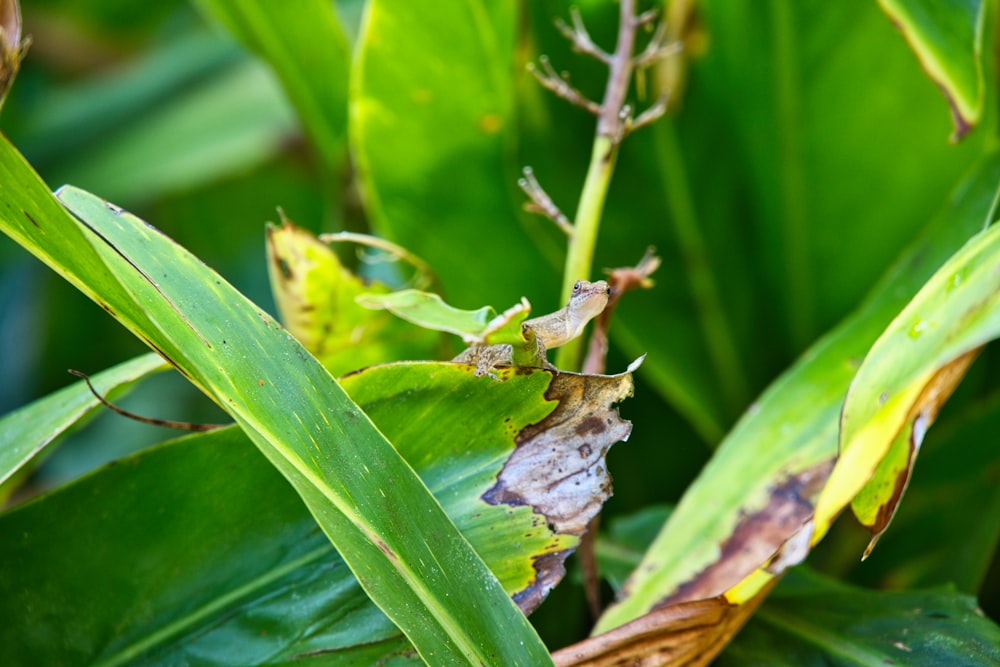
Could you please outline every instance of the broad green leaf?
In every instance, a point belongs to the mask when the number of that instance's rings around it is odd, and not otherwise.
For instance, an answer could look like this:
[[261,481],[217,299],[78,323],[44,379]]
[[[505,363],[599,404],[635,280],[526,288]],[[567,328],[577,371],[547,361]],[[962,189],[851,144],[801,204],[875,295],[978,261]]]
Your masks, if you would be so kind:
[[491,306],[485,306],[475,310],[466,310],[455,308],[444,302],[440,295],[413,289],[407,289],[385,294],[361,294],[357,300],[358,304],[368,309],[384,309],[405,320],[424,328],[456,334],[468,340],[481,340],[489,324],[496,316],[496,312]]
[[[548,265],[533,238],[517,224],[520,196],[515,193],[516,170],[509,157],[515,130],[512,81],[518,4],[512,0],[448,0],[427,4],[374,0],[368,4],[352,75],[350,139],[370,220],[379,234],[393,240],[425,259],[441,279],[448,301],[460,307],[475,307],[483,303],[508,303],[523,295],[534,295],[548,287],[554,305],[560,281],[543,268]],[[544,220],[536,220],[532,229],[549,231]]]
[[959,139],[979,122],[983,110],[984,88],[982,61],[983,25],[985,18],[985,3],[981,0],[962,0],[958,2],[936,2],[932,0],[880,0],[880,5],[907,39],[929,76],[944,92],[952,112],[954,124],[954,139]]
[[[403,630],[427,662],[479,662],[499,655],[513,663],[545,661],[545,650],[524,618],[413,472],[325,370],[268,317],[234,291],[227,293],[223,283],[194,259],[127,214],[114,211],[102,201],[78,190],[61,191],[61,200],[132,266],[142,267],[132,276],[131,289],[156,290],[189,338],[187,343],[205,356],[187,372],[204,376],[211,396],[232,415],[269,459],[294,485],[326,533],[372,597]],[[236,302],[221,312],[201,314],[202,305],[223,297]],[[267,350],[272,367],[228,350]],[[169,290],[165,279],[180,265],[187,280]],[[330,432],[341,435],[324,447],[315,435]],[[476,584],[481,587],[482,596],[459,596]],[[407,520],[401,523],[399,511],[406,506]],[[510,641],[511,631],[519,636],[517,642]],[[152,276],[165,276],[153,284]]]
[[[25,125],[14,141],[35,166],[52,182],[71,182],[129,202],[152,200],[163,195],[183,191],[259,163],[275,155],[296,132],[294,113],[267,67],[241,55],[238,48],[203,29],[186,32],[112,72],[48,91],[27,108]],[[82,134],[79,127],[90,128]]]
[[259,163],[276,154],[294,133],[294,118],[266,69],[256,63],[246,62],[229,69],[208,85],[186,91],[173,100],[136,123],[118,131],[114,140],[78,156],[77,161],[56,172],[53,177],[63,182],[78,182],[101,186],[115,197],[135,201],[166,193],[181,191]]
[[842,584],[806,571],[795,570],[777,589],[715,663],[723,667],[741,667],[747,665],[767,665],[795,667],[806,665],[824,665],[842,667],[895,664],[917,667],[948,665],[978,666],[995,665],[1000,661],[1000,627],[983,615],[974,598],[946,589],[906,592],[876,592]]
[[[66,215],[7,141],[0,146],[2,229],[82,288],[177,367],[230,414],[295,487],[374,600],[398,623],[424,657],[432,662],[487,661],[496,658],[513,663],[544,664],[548,655],[529,624],[411,469],[330,376],[297,342],[209,269],[140,220],[80,190],[64,189],[62,199],[90,227],[87,232]],[[401,506],[413,513],[400,523]]]
[[[870,587],[901,589],[929,587],[949,581],[961,592],[989,599],[988,588],[983,588],[1000,538],[1000,492],[995,481],[1000,477],[1000,459],[996,455],[995,435],[1000,427],[1000,404],[994,391],[983,399],[961,406],[953,399],[928,433],[920,450],[920,456],[904,502],[900,504],[889,531],[879,540],[878,549],[864,562],[854,559],[855,565],[843,576]],[[845,532],[855,533],[853,522],[843,522],[826,540],[843,541],[843,547],[835,552],[856,555],[862,546],[857,540],[841,540]],[[967,393],[976,379],[969,376],[961,386]],[[987,363],[985,359],[972,372],[980,378]],[[827,559],[817,564],[825,569],[831,564]]]
[[356,300],[360,295],[389,293],[390,287],[375,281],[364,281],[344,267],[332,250],[310,233],[285,220],[281,227],[267,226],[268,271],[279,314],[284,325],[332,374],[337,375],[382,362],[433,358],[437,356],[438,335],[403,321],[387,312],[375,312],[358,304]]
[[[689,70],[684,91],[670,91],[677,103],[677,114],[629,137],[623,145],[609,195],[594,268],[633,263],[650,243],[664,259],[653,290],[629,294],[620,304],[609,335],[630,356],[649,353],[640,375],[714,447],[754,397],[824,333],[853,311],[981,152],[992,131],[974,132],[958,147],[946,144],[949,122],[938,93],[893,25],[872,0],[744,2],[706,0],[697,4],[685,45]],[[540,90],[530,76],[519,81],[519,119],[524,127],[517,160],[530,166],[553,199],[570,214],[589,155],[593,117]],[[551,21],[568,16],[569,0],[552,4],[530,3],[532,55],[547,54],[556,70],[570,72],[573,84],[593,96],[600,96],[605,69],[572,51]],[[613,43],[617,9],[614,3],[584,3],[580,8],[596,42],[606,49]],[[640,108],[656,97],[657,72],[649,73],[646,96],[635,95]]]
[[[994,225],[973,238],[942,267],[899,314],[871,348],[853,380],[844,402],[840,439],[840,456],[816,508],[817,535],[821,534],[844,505],[852,502],[856,516],[874,533],[874,541],[887,526],[904,491],[916,452],[939,410],[965,372],[977,349],[1000,334],[1000,281],[996,268],[1000,261],[1000,227]],[[879,467],[888,452],[900,450],[892,444],[904,442],[906,456],[894,467]]]
[[458,335],[468,344],[488,342],[523,342],[524,338],[521,332],[521,325],[530,313],[530,305],[526,299],[499,314],[489,305],[475,310],[462,310],[448,305],[438,294],[409,289],[386,294],[366,294],[358,297],[358,303],[368,308],[388,310],[397,316],[422,327]]
[[[17,472],[38,456],[59,436],[99,404],[84,382],[80,381],[27,406],[0,418],[0,488]],[[111,390],[128,384],[152,372],[166,367],[162,359],[155,355],[146,355],[121,364],[113,368],[93,376],[91,380],[95,388],[102,396],[106,396]]]
[[[0,517],[0,613],[20,620],[0,627],[0,662],[12,665],[32,661],[110,664],[174,664],[191,660],[244,665],[290,660],[340,664],[371,664],[409,650],[395,626],[372,605],[293,492],[234,427],[168,444],[125,460],[44,499]],[[563,563],[608,491],[602,451],[628,432],[609,404],[631,389],[630,376],[586,377],[542,371],[520,372],[501,384],[476,379],[456,364],[419,363],[377,366],[343,378],[344,387],[417,470],[449,514],[525,610],[533,609],[563,574]],[[559,500],[562,514],[540,514],[530,492],[511,485],[518,460],[533,460],[531,482]],[[147,528],[150,514],[159,516],[157,531]],[[573,488],[579,516],[568,510]],[[592,449],[587,459],[578,450],[586,441]]]
[[1000,155],[984,160],[956,190],[953,198],[931,222],[925,235],[905,254],[855,314],[821,340],[767,390],[730,433],[697,480],[689,488],[623,590],[620,598],[599,620],[595,631],[601,633],[666,605],[724,595],[736,603],[752,598],[773,576],[763,566],[777,554],[784,543],[812,518],[816,501],[836,458],[838,423],[843,398],[859,360],[908,300],[966,239],[978,231],[992,208],[996,185],[1000,177]]
[[346,157],[347,85],[349,54],[347,43],[336,17],[333,4],[326,0],[300,0],[296,2],[259,2],[255,0],[198,0],[195,4],[224,24],[233,35],[272,66],[296,109],[315,149],[321,157],[327,178],[333,178],[341,169]]

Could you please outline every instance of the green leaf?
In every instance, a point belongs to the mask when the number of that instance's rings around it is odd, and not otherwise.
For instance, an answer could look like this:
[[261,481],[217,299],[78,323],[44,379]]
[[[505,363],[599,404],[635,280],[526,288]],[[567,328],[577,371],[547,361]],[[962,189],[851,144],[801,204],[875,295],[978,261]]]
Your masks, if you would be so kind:
[[803,570],[796,570],[778,587],[765,604],[715,663],[723,667],[764,664],[777,666],[827,665],[837,667],[895,664],[919,667],[996,665],[1000,658],[1000,628],[982,614],[974,598],[946,589],[909,592],[875,592],[844,585]]
[[617,603],[608,608],[598,622],[596,632],[606,631],[664,605],[726,594],[733,603],[751,598],[772,575],[760,568],[779,552],[786,541],[812,519],[818,495],[836,458],[838,426],[842,401],[858,361],[896,314],[953,251],[980,228],[992,207],[1000,172],[1000,155],[993,154],[956,188],[954,197],[930,223],[925,235],[900,259],[857,312],[810,349],[803,358],[774,382],[734,428],[695,482],[691,485],[626,585]]
[[[86,233],[58,207],[43,185],[6,141],[0,147],[0,173],[6,186],[0,204],[4,230],[91,295],[164,356],[229,413],[296,488],[371,595],[403,629],[423,656],[432,662],[501,661],[543,665],[549,658],[530,625],[411,469],[315,359],[276,324],[200,262],[136,218],[82,191],[65,189],[61,197],[90,228]],[[400,522],[399,507],[413,513]]]
[[[940,408],[964,374],[977,349],[1000,334],[1000,279],[995,268],[1000,260],[1000,226],[993,226],[973,238],[934,274],[873,345],[857,373],[846,396],[841,423],[840,456],[816,509],[818,527],[827,525],[843,505],[851,501],[856,515],[877,537],[886,528],[905,489],[916,452]],[[879,466],[889,452],[900,449],[893,444],[904,443],[906,456],[894,466]]]
[[[262,162],[279,151],[296,132],[294,113],[267,67],[242,56],[234,46],[220,42],[220,38],[203,30],[186,33],[106,76],[90,79],[52,91],[31,108],[19,145],[35,166],[54,181],[97,190],[120,201],[149,201],[165,194],[186,190]],[[86,133],[79,133],[79,127],[92,128]]]
[[[171,664],[197,659],[215,664],[261,664],[279,659],[303,661],[320,652],[349,664],[371,664],[408,648],[397,629],[370,602],[292,491],[235,428],[181,440],[127,459],[43,499],[0,517],[0,615],[19,620],[0,627],[0,662],[21,665],[27,656],[46,663]],[[629,431],[609,405],[631,389],[631,377],[586,377],[537,371],[514,373],[502,384],[478,380],[456,364],[419,363],[377,366],[345,377],[344,387],[423,478],[456,523],[525,611],[534,608],[563,575],[563,563],[609,492],[603,452]],[[526,463],[532,472],[525,481],[513,473]],[[156,531],[149,530],[150,515],[158,516]],[[550,498],[558,498],[558,508],[544,507]]]
[[515,1],[449,0],[422,5],[383,0],[368,3],[352,77],[350,138],[370,219],[379,234],[393,240],[425,259],[441,279],[448,301],[462,307],[490,303],[508,303],[522,295],[534,296],[547,287],[554,307],[560,282],[545,270],[547,262],[534,241],[550,222],[533,220],[530,234],[515,223],[521,197],[515,194],[516,171],[509,157],[515,130],[512,80],[518,5]]
[[[294,120],[266,71],[252,62],[231,69],[213,85],[189,91],[144,119],[141,124],[130,126],[119,132],[113,142],[80,156],[80,161],[56,176],[65,182],[71,181],[100,184],[113,196],[133,201],[190,188],[265,160],[275,154],[294,131]],[[149,155],[155,155],[159,158],[151,163]]]
[[223,23],[233,35],[272,66],[296,109],[315,149],[319,153],[328,178],[339,172],[346,158],[347,90],[349,55],[348,45],[336,17],[333,4],[325,0],[300,0],[296,2],[258,2],[254,0],[197,0],[196,5]]
[[455,334],[469,340],[481,340],[488,325],[496,316],[496,311],[488,305],[475,310],[462,310],[449,305],[437,294],[411,289],[407,289],[385,294],[361,294],[357,300],[358,304],[368,309],[385,309],[397,316],[424,328]]
[[424,328],[460,335],[466,344],[483,343],[524,343],[521,325],[530,313],[530,304],[525,299],[498,315],[492,307],[485,306],[476,310],[461,310],[448,305],[438,294],[409,289],[386,294],[365,294],[358,297],[358,303],[367,308],[388,310],[397,316]]
[[[13,474],[22,469],[42,453],[59,436],[100,403],[84,382],[80,381],[3,417],[0,421],[0,486],[7,482]],[[104,397],[113,389],[124,386],[156,370],[163,370],[166,366],[162,359],[155,355],[147,355],[126,362],[93,376],[91,380],[96,390]]]
[[[879,541],[879,547],[865,563],[858,561],[845,577],[868,586],[901,589],[932,586],[951,581],[961,592],[989,597],[984,584],[1000,538],[1000,497],[995,480],[1000,478],[1000,457],[996,456],[995,433],[1000,432],[1000,402],[993,390],[988,396],[963,406],[957,406],[957,397],[952,400],[927,435],[904,503],[900,504],[889,531]],[[856,555],[858,547],[853,540],[844,544],[844,551]],[[981,363],[974,367],[973,374],[984,371],[985,365]],[[962,386],[967,391],[974,380],[970,376]],[[847,523],[841,530],[854,527]]]
[[390,291],[390,287],[375,281],[364,281],[343,266],[334,252],[316,237],[285,220],[281,227],[267,226],[268,271],[279,314],[284,325],[332,374],[337,375],[375,364],[392,361],[436,358],[439,335],[403,321],[389,313],[378,313],[361,306],[356,299],[365,295],[375,297]]
[[977,124],[983,114],[984,80],[982,65],[983,25],[985,18],[985,3],[980,0],[962,0],[958,2],[936,2],[932,0],[880,0],[880,5],[906,37],[928,75],[944,92],[952,112],[954,127],[953,139],[959,139]]

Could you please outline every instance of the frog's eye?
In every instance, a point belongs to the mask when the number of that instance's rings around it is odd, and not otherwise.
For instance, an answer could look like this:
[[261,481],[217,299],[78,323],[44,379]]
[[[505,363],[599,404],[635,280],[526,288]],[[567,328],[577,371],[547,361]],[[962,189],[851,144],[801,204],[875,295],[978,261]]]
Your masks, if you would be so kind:
[[581,281],[577,281],[574,285],[573,288],[573,292],[576,293],[580,291],[581,287]]

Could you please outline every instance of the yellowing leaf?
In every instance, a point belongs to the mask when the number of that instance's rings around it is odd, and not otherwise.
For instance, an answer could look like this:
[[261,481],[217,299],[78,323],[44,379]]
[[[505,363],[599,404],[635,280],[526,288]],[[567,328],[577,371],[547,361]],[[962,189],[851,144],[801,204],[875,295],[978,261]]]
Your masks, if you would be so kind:
[[899,434],[878,466],[872,478],[851,502],[852,510],[860,522],[872,532],[873,536],[863,555],[867,559],[881,535],[888,526],[907,487],[916,457],[925,434],[937,415],[941,407],[953,391],[978,353],[978,347],[949,363],[934,375],[915,402]]
[[854,503],[856,514],[878,536],[888,524],[905,487],[912,466],[899,443],[889,463],[881,464],[899,441],[910,441],[912,459],[927,428],[964,374],[979,347],[1000,334],[1000,227],[994,225],[971,239],[940,268],[874,343],[852,382],[846,396],[841,420],[840,457],[817,503],[814,542],[821,538],[838,512],[849,503]]
[[936,2],[924,0],[880,0],[880,5],[904,35],[930,78],[937,84],[945,95],[952,112],[954,127],[953,139],[959,139],[979,122],[982,116],[984,93],[982,62],[983,23],[985,16],[985,3],[981,0],[973,0],[962,2]]
[[308,232],[295,226],[286,220],[281,227],[269,226],[267,230],[268,264],[272,287],[281,319],[288,330],[335,375],[341,374],[378,363],[402,360],[428,359],[437,356],[438,335],[383,313],[364,308],[355,299],[363,293],[389,293],[389,287],[379,283],[367,284],[344,267],[331,249]]

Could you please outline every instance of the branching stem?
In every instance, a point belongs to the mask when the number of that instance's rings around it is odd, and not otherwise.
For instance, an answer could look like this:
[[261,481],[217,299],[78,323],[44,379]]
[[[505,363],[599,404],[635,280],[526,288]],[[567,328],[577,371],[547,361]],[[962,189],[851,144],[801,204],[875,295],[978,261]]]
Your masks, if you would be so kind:
[[[604,204],[612,175],[619,145],[626,131],[622,113],[634,65],[633,55],[636,31],[641,21],[635,16],[635,0],[620,0],[620,21],[616,46],[609,63],[609,77],[600,109],[591,158],[578,206],[564,268],[561,302],[568,303],[575,281],[590,276],[597,236]],[[579,368],[582,348],[579,338],[559,348],[555,364],[561,368]]]
[[[626,135],[662,117],[667,107],[666,95],[636,116],[626,100],[634,69],[647,67],[678,50],[680,45],[666,43],[667,33],[663,24],[658,24],[642,53],[635,55],[637,29],[655,21],[658,15],[655,10],[636,15],[635,0],[620,0],[619,26],[614,51],[608,54],[594,42],[585,26],[578,10],[571,10],[571,26],[560,20],[555,24],[577,50],[608,65],[609,74],[601,104],[587,98],[569,83],[567,75],[557,72],[545,56],[539,58],[540,68],[529,64],[529,70],[543,86],[557,95],[597,116],[597,124],[590,162],[572,225],[552,201],[528,168],[519,184],[530,200],[525,209],[548,217],[567,233],[569,241],[560,302],[568,302],[575,281],[590,277],[599,225],[619,146]],[[557,353],[557,366],[563,368],[579,368],[582,344],[577,338],[563,346]]]

